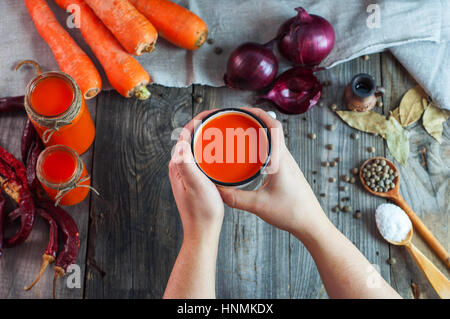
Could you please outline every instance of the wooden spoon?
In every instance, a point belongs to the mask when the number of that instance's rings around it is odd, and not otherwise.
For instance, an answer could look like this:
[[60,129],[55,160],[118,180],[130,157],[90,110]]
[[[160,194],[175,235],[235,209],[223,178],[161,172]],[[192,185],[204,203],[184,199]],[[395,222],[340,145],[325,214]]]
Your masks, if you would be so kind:
[[440,298],[445,299],[450,299],[450,282],[442,272],[419,250],[413,245],[411,241],[413,234],[413,227],[410,231],[404,240],[400,242],[395,242],[384,238],[385,240],[394,245],[398,245],[405,246],[407,250],[413,259],[422,271],[429,282]]
[[[359,174],[362,185],[367,191],[374,195],[390,199],[406,212],[411,220],[413,225],[428,244],[442,260],[449,269],[450,267],[450,255],[426,226],[405,201],[400,193],[400,179],[397,167],[389,160],[383,157],[373,157],[364,162],[361,166]],[[393,182],[395,186],[386,192],[375,192],[367,185],[363,177],[363,168],[368,164],[376,159],[385,160],[388,166],[396,172],[398,176],[394,178]]]

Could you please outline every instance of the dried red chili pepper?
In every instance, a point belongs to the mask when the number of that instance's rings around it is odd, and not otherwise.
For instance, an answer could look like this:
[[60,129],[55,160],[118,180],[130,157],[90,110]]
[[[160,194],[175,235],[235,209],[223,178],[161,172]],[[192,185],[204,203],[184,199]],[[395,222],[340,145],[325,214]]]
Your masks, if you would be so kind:
[[21,213],[22,213],[20,207],[7,214],[8,215],[8,219],[11,221],[15,221],[16,219],[20,217]]
[[[20,199],[20,195],[19,190],[20,192],[20,186],[17,182],[9,180],[4,177],[3,178],[0,174],[0,183],[1,187],[5,193],[9,196],[17,203],[19,203]],[[0,170],[2,164],[0,161]]]
[[54,203],[47,201],[38,204],[41,208],[45,209],[57,223],[63,234],[64,240],[64,246],[57,258],[54,269],[55,273],[53,284],[53,297],[56,298],[56,283],[58,278],[64,276],[69,266],[75,263],[76,259],[77,259],[80,241],[79,236],[79,232],[76,224],[72,217],[65,211],[62,208],[54,206]]
[[2,188],[5,192],[7,194],[12,198],[13,198],[15,202],[19,204],[20,200],[20,195],[21,187],[20,183],[17,179],[14,172],[13,171],[8,165],[4,164],[2,160],[0,160],[0,183],[2,187]]
[[17,111],[23,111],[25,110],[24,105],[24,96],[21,96],[17,97],[8,97],[0,98],[0,113],[5,113]]
[[33,282],[30,286],[23,288],[28,291],[28,290],[32,289],[39,280],[47,267],[47,266],[55,261],[58,248],[58,226],[56,222],[48,212],[41,208],[36,211],[42,218],[46,220],[46,221],[49,226],[49,239],[47,247],[42,257],[42,264],[39,272],[37,276]]
[[28,156],[27,165],[26,170],[27,168],[27,178],[28,186],[30,190],[36,190],[37,186],[38,186],[38,182],[36,174],[36,167],[38,158],[43,149],[43,146],[41,141],[38,135],[36,134],[34,138],[34,143],[31,148],[30,152]]
[[22,135],[21,142],[21,152],[22,160],[25,165],[27,164],[28,155],[37,135],[37,133],[30,119],[27,119]]
[[0,191],[0,256],[2,256],[3,252],[3,246],[4,238],[3,240],[4,234],[4,225],[6,213],[5,206],[6,208],[6,200],[2,193],[1,188]]
[[8,181],[12,181],[19,185],[19,199],[18,203],[21,210],[21,224],[19,229],[14,236],[5,240],[5,247],[14,247],[24,242],[29,236],[34,225],[35,217],[35,205],[31,194],[28,188],[26,170],[23,164],[15,158],[15,157],[0,146],[0,159],[4,162],[0,164],[0,174],[4,176]]

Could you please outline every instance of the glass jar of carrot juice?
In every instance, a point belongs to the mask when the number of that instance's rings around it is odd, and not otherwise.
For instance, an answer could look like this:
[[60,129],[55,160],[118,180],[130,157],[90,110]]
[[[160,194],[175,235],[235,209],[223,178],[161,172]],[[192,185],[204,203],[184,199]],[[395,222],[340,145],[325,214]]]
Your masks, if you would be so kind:
[[63,145],[55,145],[47,148],[41,153],[38,159],[36,167],[36,174],[39,181],[49,197],[59,205],[70,206],[78,204],[85,199],[91,189],[95,191],[91,186],[90,178],[80,157],[73,149]]
[[25,108],[28,115],[45,146],[58,145],[65,145],[73,149],[79,154],[83,154],[92,144],[95,136],[95,127],[93,121],[79,87],[71,76],[62,72],[47,72],[37,75],[27,86],[25,97]]

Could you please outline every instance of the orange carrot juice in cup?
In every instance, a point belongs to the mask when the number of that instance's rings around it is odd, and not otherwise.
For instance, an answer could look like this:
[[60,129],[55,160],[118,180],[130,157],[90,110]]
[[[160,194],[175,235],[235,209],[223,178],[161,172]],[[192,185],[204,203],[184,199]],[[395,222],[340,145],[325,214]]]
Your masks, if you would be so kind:
[[229,108],[216,111],[205,117],[195,131],[192,140],[192,148],[195,160],[198,166],[202,171],[206,175],[215,183],[222,186],[246,186],[258,179],[261,175],[269,160],[271,144],[270,143],[270,134],[262,120],[246,110]]

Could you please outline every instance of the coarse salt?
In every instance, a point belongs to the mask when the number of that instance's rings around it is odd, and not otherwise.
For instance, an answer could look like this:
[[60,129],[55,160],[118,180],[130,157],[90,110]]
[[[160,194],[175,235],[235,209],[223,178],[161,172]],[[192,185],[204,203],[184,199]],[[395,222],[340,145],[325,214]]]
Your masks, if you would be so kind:
[[411,221],[405,212],[399,207],[393,204],[385,203],[387,204],[382,204],[376,209],[376,213],[375,217],[377,226],[380,232],[385,239],[395,242],[401,242],[405,239],[412,228],[412,224]]

